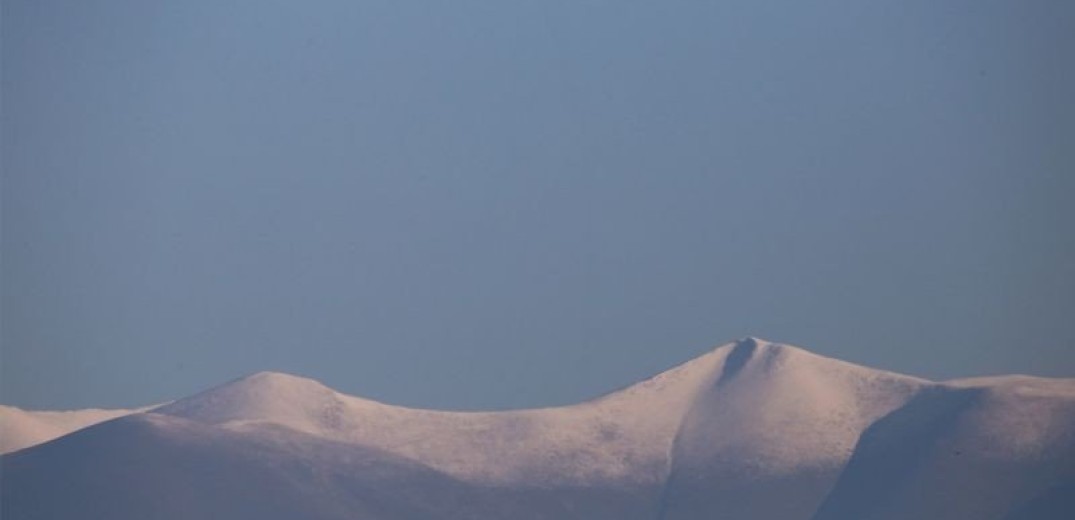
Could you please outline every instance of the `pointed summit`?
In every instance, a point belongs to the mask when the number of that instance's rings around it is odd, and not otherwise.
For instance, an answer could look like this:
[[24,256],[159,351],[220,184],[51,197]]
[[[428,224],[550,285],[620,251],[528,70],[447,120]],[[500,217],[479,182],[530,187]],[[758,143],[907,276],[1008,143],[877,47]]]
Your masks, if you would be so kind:
[[767,344],[771,342],[755,336],[746,336],[741,338],[734,343],[738,346],[749,346],[751,345],[756,346],[762,344]]
[[760,342],[756,338],[748,337],[733,343],[725,358],[720,376],[717,384],[721,384],[735,377],[755,355],[759,348]]
[[798,346],[777,342],[771,341],[755,336],[747,336],[723,346],[733,349],[741,349],[755,351],[800,352],[816,356],[820,356],[808,350]]

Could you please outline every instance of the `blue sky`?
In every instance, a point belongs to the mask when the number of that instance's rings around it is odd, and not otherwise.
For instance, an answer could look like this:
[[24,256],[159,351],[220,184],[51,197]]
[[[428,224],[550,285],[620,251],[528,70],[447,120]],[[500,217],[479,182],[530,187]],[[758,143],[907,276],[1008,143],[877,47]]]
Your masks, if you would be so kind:
[[0,402],[34,408],[135,405],[171,399],[256,370],[278,370],[313,377],[343,391],[406,405],[469,409],[559,404],[602,394],[746,334],[798,344],[827,356],[933,378],[1014,372],[1075,376],[1075,209],[1075,66],[1075,4],[1063,1],[729,2],[65,1],[2,3],[2,306]]

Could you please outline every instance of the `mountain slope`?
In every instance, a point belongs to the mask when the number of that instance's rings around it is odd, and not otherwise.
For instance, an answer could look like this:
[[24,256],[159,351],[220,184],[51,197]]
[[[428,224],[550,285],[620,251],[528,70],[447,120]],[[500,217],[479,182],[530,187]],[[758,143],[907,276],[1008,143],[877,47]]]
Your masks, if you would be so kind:
[[99,409],[92,409],[69,411],[28,411],[10,406],[0,405],[0,454],[8,453],[39,444],[104,421],[144,410],[114,409],[109,410]]
[[1054,380],[1025,377],[1008,377],[955,381],[931,389],[873,424],[864,432],[855,453],[837,485],[814,518],[818,520],[835,520],[849,518],[1006,518],[1038,501],[1038,512],[1031,518],[1070,518],[1075,501],[1068,497],[1066,511],[1059,505],[1049,506],[1039,502],[1055,489],[1075,487],[1075,387],[1070,380]]
[[[421,503],[408,506],[409,499],[392,499],[392,493],[405,481],[415,482],[427,497],[435,497],[438,489],[453,490],[451,481],[417,465],[356,447],[342,448],[313,439],[300,439],[288,433],[265,430],[257,435],[243,435],[172,417],[155,414],[137,414],[99,425],[36,448],[4,457],[3,518],[229,518],[283,519],[288,518],[428,518],[434,511]],[[350,478],[342,478],[338,471],[350,470]],[[354,489],[339,489],[349,483]]]
[[283,374],[259,373],[159,408],[156,412],[237,431],[249,431],[263,425],[276,425],[342,443],[360,444],[411,459],[462,479],[476,482],[504,484],[520,481],[564,485],[602,481],[659,482],[667,470],[667,449],[697,388],[720,362],[722,351],[718,350],[629,388],[582,404],[566,407],[497,412],[448,412],[402,408],[337,393],[315,381]]
[[264,426],[253,432],[234,432],[179,418],[150,413],[124,417],[41,446],[5,457],[0,517],[6,518],[50,518],[171,519],[216,518],[271,520],[339,520],[360,518],[365,520],[509,518],[598,518],[640,520],[653,518],[636,489],[608,487],[582,489],[528,486],[496,487],[466,483],[403,458],[358,445],[340,443],[278,427]]
[[714,518],[713,511],[720,511],[721,518],[807,519],[826,495],[855,448],[860,432],[881,416],[902,405],[930,384],[923,380],[865,368],[818,356],[797,348],[746,339],[729,350],[719,373],[714,373],[685,414],[672,451],[672,473],[667,483],[661,519]]
[[1075,489],[1075,381],[1014,377],[936,383],[823,358],[798,348],[749,338],[724,346],[645,381],[581,404],[563,407],[499,412],[449,412],[404,408],[341,394],[315,381],[283,374],[259,373],[157,408],[109,421],[1,458],[0,516],[6,519],[99,517],[172,519],[223,516],[231,518],[362,518],[391,520],[412,518],[654,520],[745,518],[768,520],[848,520],[866,518],[1046,518],[1073,505],[1065,490]]

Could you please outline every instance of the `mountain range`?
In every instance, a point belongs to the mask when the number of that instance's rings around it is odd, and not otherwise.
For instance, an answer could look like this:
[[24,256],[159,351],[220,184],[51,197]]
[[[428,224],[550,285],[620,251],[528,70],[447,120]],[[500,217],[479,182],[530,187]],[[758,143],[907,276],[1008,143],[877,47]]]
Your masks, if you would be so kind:
[[748,338],[727,344],[633,386],[572,406],[491,412],[451,412],[400,407],[339,393],[313,380],[280,373],[261,372],[185,398],[141,409],[38,412],[0,406],[0,516],[3,520],[93,518],[120,520],[216,518],[274,520],[546,519],[633,520],[737,519],[780,520],[940,519],[1065,519],[1075,517],[1075,379],[1002,376],[937,382],[859,366],[817,355],[793,346]]

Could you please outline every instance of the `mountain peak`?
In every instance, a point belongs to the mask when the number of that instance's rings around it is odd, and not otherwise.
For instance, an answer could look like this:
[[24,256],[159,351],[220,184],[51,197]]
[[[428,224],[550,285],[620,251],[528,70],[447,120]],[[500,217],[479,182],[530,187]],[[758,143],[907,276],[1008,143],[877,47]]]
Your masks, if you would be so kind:
[[738,346],[749,346],[753,345],[756,346],[762,344],[766,344],[771,343],[766,340],[755,336],[745,336],[734,342]]
[[746,336],[730,343],[724,346],[729,347],[734,350],[740,349],[760,352],[765,351],[790,352],[800,352],[812,354],[809,350],[793,345],[771,341],[755,336]]
[[322,431],[341,407],[339,394],[321,383],[312,379],[279,372],[264,371],[249,375],[159,408],[155,412],[210,424],[270,422],[308,432]]
[[785,344],[772,342],[756,337],[748,336],[718,348],[717,351],[724,351],[724,361],[721,373],[720,380],[726,380],[732,378],[749,364],[770,368],[785,363],[791,358],[806,360],[828,360],[833,362],[837,361],[813,353],[801,348]]
[[325,386],[321,383],[313,379],[288,373],[275,371],[260,371],[242,377],[227,384],[279,385],[311,385]]

